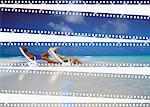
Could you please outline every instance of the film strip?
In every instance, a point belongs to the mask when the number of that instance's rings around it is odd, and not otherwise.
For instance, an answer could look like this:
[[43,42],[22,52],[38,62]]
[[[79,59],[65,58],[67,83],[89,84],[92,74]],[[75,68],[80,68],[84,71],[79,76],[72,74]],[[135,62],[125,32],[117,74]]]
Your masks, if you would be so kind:
[[106,0],[108,1],[102,0],[27,0],[23,1],[19,0],[2,0],[0,3],[3,4],[150,4],[150,1],[148,0],[141,1],[139,0]]
[[24,107],[67,107],[65,106],[69,107],[67,106],[72,107],[149,107],[150,105],[149,103],[1,103],[0,106],[3,107],[21,107],[19,106]]
[[[6,68],[8,69],[5,68],[4,70],[4,68],[0,70],[0,72],[5,73],[13,73],[26,74],[24,75],[29,74],[35,74],[39,75],[37,74],[41,75],[39,74],[44,75],[62,75],[62,76],[66,75],[70,76],[68,75],[75,76],[79,76],[83,77],[81,76],[85,77],[83,76],[92,77],[97,77],[112,78],[128,78],[135,79],[133,78],[138,79],[150,79],[150,77],[148,73],[147,75],[143,73],[144,74],[140,73],[142,74],[135,74],[133,75],[132,73],[130,74],[129,75],[127,70],[125,75],[124,71],[123,73],[122,71],[120,74],[116,72],[117,73],[105,72],[100,72],[104,69],[100,68],[99,67],[99,72],[96,72],[92,71],[92,72],[89,70],[85,72],[81,71],[75,72],[77,71],[71,71],[71,69],[69,73],[69,71],[65,71],[64,69],[63,73],[61,70],[54,71],[50,70],[32,70],[33,68],[29,70],[21,68],[19,69],[12,68],[10,69]],[[106,68],[105,68],[106,70],[108,69]]]
[[100,13],[84,12],[63,11],[47,10],[33,9],[13,8],[3,8],[2,6],[1,11],[1,18],[2,22],[0,31],[3,32],[24,33],[36,34],[55,35],[77,36],[90,37],[107,38],[128,39],[145,40],[149,40],[149,29],[150,25],[149,23],[150,17],[148,16],[133,15],[119,14]]
[[[141,99],[148,100],[150,99],[149,92],[149,79],[134,78],[120,78],[112,77],[100,76],[102,77],[96,76],[84,76],[79,73],[76,75],[67,75],[70,73],[62,73],[64,75],[58,75],[61,74],[61,73],[47,74],[48,75],[35,74],[23,75],[18,73],[10,72],[12,73],[5,72],[1,72],[1,88],[0,92],[2,93],[13,94],[24,94],[43,95],[64,96],[88,97],[94,97],[111,98],[132,99]],[[88,74],[91,75],[95,75],[93,74]],[[23,78],[21,77],[24,76]]]
[[[138,43],[140,44],[132,43],[120,43],[122,45],[116,46],[118,43],[112,43],[110,46],[109,43],[104,43],[92,42],[94,43],[86,42],[35,42],[0,42],[0,46],[1,52],[0,56],[2,61],[0,61],[2,65],[3,66],[8,65],[9,67],[9,63],[13,63],[15,63],[11,65],[21,65],[26,66],[25,62],[32,62],[32,63],[36,62],[42,63],[40,64],[44,66],[51,65],[58,65],[58,66],[64,63],[70,63],[67,65],[73,65],[73,66],[77,65],[82,66],[107,66],[114,67],[118,66],[130,67],[132,66],[149,67],[149,53],[150,55],[149,46],[149,42],[148,45],[142,45],[145,43]],[[9,58],[13,60],[10,61]]]

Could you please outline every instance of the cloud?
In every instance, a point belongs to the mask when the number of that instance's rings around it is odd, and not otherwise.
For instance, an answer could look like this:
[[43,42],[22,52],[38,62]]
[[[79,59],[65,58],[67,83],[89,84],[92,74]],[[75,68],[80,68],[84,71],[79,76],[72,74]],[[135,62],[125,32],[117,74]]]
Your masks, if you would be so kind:
[[94,31],[99,32],[106,33],[110,30],[111,30],[115,31],[113,32],[119,34],[127,33],[129,29],[128,24],[127,22],[118,20],[114,21],[109,21],[111,20],[107,21],[108,22],[104,24],[99,27],[96,27],[94,30]]
[[64,17],[65,21],[66,21],[73,24],[81,24],[85,23],[85,21],[84,16],[80,16],[72,15],[68,15]]
[[94,31],[99,32],[100,32],[100,30],[97,26],[94,30]]
[[49,26],[54,29],[57,30],[65,32],[73,32],[73,31],[67,24],[66,26],[64,22],[62,22],[58,24],[51,22],[49,22],[48,25]]
[[111,26],[112,24],[115,29],[115,32],[118,33],[122,34],[120,33],[126,33],[128,30],[128,24],[125,22],[118,20],[116,21],[108,21],[109,24],[110,22]]
[[93,30],[97,32],[99,33],[99,32],[103,33],[107,33],[107,25],[105,24],[103,25],[101,25],[99,29],[99,27],[97,27]]

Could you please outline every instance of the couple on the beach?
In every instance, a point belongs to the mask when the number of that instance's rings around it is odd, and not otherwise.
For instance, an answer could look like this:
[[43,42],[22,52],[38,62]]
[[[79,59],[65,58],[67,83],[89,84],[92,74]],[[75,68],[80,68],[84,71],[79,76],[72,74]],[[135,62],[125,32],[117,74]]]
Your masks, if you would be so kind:
[[[57,62],[49,58],[49,54],[47,53],[43,53],[39,55],[34,54],[30,52],[29,52],[27,48],[23,47],[22,49],[24,52],[30,59],[35,60],[44,60],[48,62],[49,63],[60,63],[58,62]],[[64,62],[71,62],[75,64],[81,64],[82,63],[79,59],[71,57],[72,58],[66,58],[62,56],[56,52],[57,47],[52,47],[54,48],[51,48],[55,54],[56,56],[57,54],[57,58],[58,57]]]

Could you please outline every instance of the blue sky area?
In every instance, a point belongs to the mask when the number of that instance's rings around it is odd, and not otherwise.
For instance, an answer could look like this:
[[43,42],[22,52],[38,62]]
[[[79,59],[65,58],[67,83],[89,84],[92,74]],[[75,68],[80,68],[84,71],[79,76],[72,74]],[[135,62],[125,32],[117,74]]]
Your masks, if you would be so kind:
[[59,15],[52,15],[40,14],[22,13],[2,12],[1,13],[1,27],[10,28],[16,28],[31,29],[35,29],[51,31],[55,31],[72,32],[80,32],[95,33],[114,34],[134,35],[135,36],[148,36],[150,33],[150,29],[149,31],[150,25],[150,21],[148,20],[142,20],[130,19],[110,18],[91,17],[83,16],[79,16]]

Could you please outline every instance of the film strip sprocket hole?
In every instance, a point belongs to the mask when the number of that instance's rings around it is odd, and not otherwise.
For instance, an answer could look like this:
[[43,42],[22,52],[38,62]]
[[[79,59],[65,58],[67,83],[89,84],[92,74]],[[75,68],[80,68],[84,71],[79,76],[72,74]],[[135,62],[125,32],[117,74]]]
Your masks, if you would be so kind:
[[[149,100],[150,98],[150,96],[145,94],[146,95],[138,95],[139,93],[134,94],[136,95],[131,95],[127,94],[129,90],[126,90],[126,93],[120,94],[115,94],[114,92],[108,93],[107,94],[102,92],[94,92],[96,93],[88,92],[84,92],[86,91],[80,92],[72,92],[71,90],[69,91],[65,91],[68,89],[64,90],[58,90],[57,88],[57,91],[46,91],[45,89],[45,92],[42,88],[43,91],[40,90],[36,88],[37,89],[28,90],[30,89],[25,89],[25,87],[27,88],[26,84],[24,84],[24,89],[22,86],[22,89],[20,85],[19,88],[20,89],[15,89],[14,87],[8,86],[10,87],[6,89],[6,86],[3,87],[0,91],[0,93],[9,94],[24,94],[39,95],[43,95],[58,96],[68,96],[83,97],[93,97],[108,98],[112,98],[127,99],[138,99]],[[15,82],[15,87],[16,85],[17,84],[18,86],[18,83],[16,83]],[[28,86],[30,86],[31,83],[29,83]],[[142,91],[144,90],[141,91],[143,92],[146,90]],[[32,88],[34,87],[29,87],[31,88]],[[80,89],[83,90],[83,88]],[[65,85],[67,84],[62,84]]]
[[[113,64],[105,63],[107,64],[103,63],[92,63],[94,64],[88,63],[84,63],[82,64],[72,64],[68,66],[72,67],[70,66],[75,67],[150,67],[150,64],[132,64],[128,63],[118,64],[120,63]],[[0,67],[12,67],[10,66],[19,67],[17,66],[22,67],[26,67],[30,65],[32,63],[21,62],[23,63],[17,62],[0,62]],[[43,63],[39,63],[35,64],[36,66],[43,67],[55,67],[58,66],[56,67],[65,66],[67,65],[57,64]]]
[[73,46],[71,47],[77,47],[75,46],[80,47],[142,47],[140,48],[144,47],[142,48],[147,47],[149,47],[150,45],[149,41],[135,42],[121,42],[117,41],[119,42],[0,42],[0,46],[19,46],[17,47],[26,46],[46,46],[55,47],[64,46],[69,47]]
[[126,0],[128,1],[124,0],[106,0],[108,1],[101,0],[97,1],[99,0],[89,0],[91,1],[87,0],[82,0],[84,1],[80,0],[72,0],[74,1],[70,0],[43,0],[45,1],[37,0],[30,0],[32,1],[28,0],[23,1],[19,0],[13,0],[5,1],[7,0],[2,0],[0,3],[3,4],[150,4],[150,1],[148,0],[141,1],[139,0]]
[[127,78],[136,79],[150,79],[150,76],[148,75],[142,74],[144,75],[140,74],[142,75],[136,74],[121,74],[121,73],[119,74],[115,73],[117,74],[113,73],[115,74],[111,73],[109,73],[105,72],[107,73],[102,73],[100,71],[102,70],[99,68],[99,72],[100,72],[101,73],[90,72],[74,72],[70,71],[72,72],[63,71],[59,70],[61,71],[54,71],[42,70],[44,71],[40,70],[24,70],[20,68],[20,70],[16,69],[8,69],[10,70],[6,69],[1,69],[0,72],[3,73],[17,73],[26,75],[30,74],[28,75],[32,74],[39,75],[60,75],[64,76],[66,75],[70,76],[68,75],[73,76],[78,76],[85,77],[83,76],[92,77],[96,77],[111,78],[122,78],[129,79]]
[[23,13],[27,13],[36,14],[40,14],[55,15],[66,15],[81,16],[91,17],[94,16],[92,17],[105,18],[120,18],[125,19],[123,18],[128,19],[136,19],[143,20],[141,19],[149,20],[150,18],[150,16],[146,15],[148,16],[140,15],[136,15],[120,14],[104,13],[87,12],[83,12],[71,11],[67,11],[51,10],[39,9],[35,9],[19,8],[11,8],[1,7],[1,12],[12,12],[16,13],[14,12]]
[[150,105],[150,104],[146,103],[1,103],[0,106],[3,107],[21,107],[19,106],[24,107],[149,107]]
[[[149,29],[148,29],[150,26],[149,21],[150,17],[148,16],[133,15],[119,14],[100,13],[84,12],[63,11],[47,10],[33,9],[13,8],[3,8],[2,6],[1,11],[2,14],[1,17],[2,22],[0,31],[3,32],[27,33],[36,34],[46,34],[51,35],[55,34],[57,35],[78,36],[96,37],[105,38],[115,38],[128,39],[149,40]],[[36,25],[37,26],[33,26],[31,25]],[[10,21],[6,21],[6,20],[6,19]],[[48,19],[51,18],[51,20]],[[17,21],[15,20],[18,19]]]

